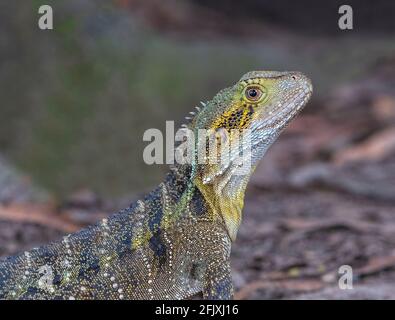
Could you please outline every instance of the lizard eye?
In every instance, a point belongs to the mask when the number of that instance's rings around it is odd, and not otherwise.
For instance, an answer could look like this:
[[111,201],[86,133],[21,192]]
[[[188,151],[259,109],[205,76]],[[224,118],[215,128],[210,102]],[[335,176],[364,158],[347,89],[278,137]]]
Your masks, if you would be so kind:
[[245,97],[250,101],[256,102],[260,100],[264,94],[264,92],[259,87],[255,86],[250,86],[245,89]]

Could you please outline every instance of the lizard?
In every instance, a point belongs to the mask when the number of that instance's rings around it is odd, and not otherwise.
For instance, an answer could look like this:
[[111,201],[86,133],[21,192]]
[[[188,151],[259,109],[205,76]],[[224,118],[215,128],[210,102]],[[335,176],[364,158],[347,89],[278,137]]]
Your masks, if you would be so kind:
[[241,150],[231,144],[229,160],[225,165],[219,163],[201,164],[197,159],[198,150],[207,150],[207,139],[195,142],[196,151],[192,152],[192,162],[173,165],[162,183],[142,199],[134,202],[128,207],[101,221],[78,232],[65,236],[59,241],[0,260],[0,299],[185,299],[201,294],[204,299],[233,299],[233,290],[230,260],[231,247],[236,238],[241,221],[246,186],[259,161],[279,135],[307,103],[312,93],[312,82],[301,72],[252,71],[245,74],[238,82],[216,94],[211,101],[204,103],[185,126],[193,132],[203,129],[221,132],[222,141],[234,139],[231,130],[248,130],[250,147],[248,153],[250,162],[245,173],[236,175],[236,169],[241,166],[235,157]]

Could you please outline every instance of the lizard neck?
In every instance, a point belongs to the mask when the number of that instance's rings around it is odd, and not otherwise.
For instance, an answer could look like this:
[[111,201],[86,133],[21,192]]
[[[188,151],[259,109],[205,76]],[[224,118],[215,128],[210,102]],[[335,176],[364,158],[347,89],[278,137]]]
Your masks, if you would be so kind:
[[250,173],[242,176],[218,177],[210,183],[205,183],[201,177],[196,177],[195,184],[203,196],[210,209],[210,213],[214,220],[220,220],[224,225],[232,242],[236,239],[237,234],[242,218],[242,212],[244,205],[244,200],[245,190],[253,170]]
[[152,237],[168,229],[173,227],[176,222],[188,215],[198,215],[205,211],[205,205],[198,202],[202,196],[198,197],[200,193],[190,181],[191,168],[187,166],[174,166],[166,176],[165,180],[156,188],[147,195],[143,200],[139,200],[132,204],[131,211],[134,217],[137,214],[143,217],[143,222],[141,227],[134,238],[132,247],[137,248],[144,244],[148,243]]

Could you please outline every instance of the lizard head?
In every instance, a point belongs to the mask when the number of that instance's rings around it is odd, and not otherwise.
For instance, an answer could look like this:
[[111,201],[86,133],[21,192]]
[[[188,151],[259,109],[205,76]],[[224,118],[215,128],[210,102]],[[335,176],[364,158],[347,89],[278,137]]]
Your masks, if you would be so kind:
[[[221,217],[231,238],[235,239],[238,228],[241,221],[241,213],[244,203],[244,194],[247,183],[258,162],[281,132],[306,104],[312,93],[312,83],[303,73],[295,72],[253,71],[246,74],[234,85],[219,92],[211,101],[204,104],[204,108],[195,116],[191,123],[192,128],[197,132],[201,128],[207,130],[209,138],[196,147],[205,153],[213,148],[207,146],[210,139],[217,142],[216,146],[223,146],[215,149],[216,161],[207,162],[202,164],[197,160],[195,183],[211,207],[214,216]],[[208,158],[212,157],[213,152],[210,152]]]

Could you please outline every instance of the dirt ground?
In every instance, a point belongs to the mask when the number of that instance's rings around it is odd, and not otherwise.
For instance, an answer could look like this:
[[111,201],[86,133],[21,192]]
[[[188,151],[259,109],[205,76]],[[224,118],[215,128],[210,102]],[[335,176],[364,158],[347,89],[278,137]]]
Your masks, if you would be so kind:
[[[368,79],[342,87],[328,94],[324,101],[313,101],[305,111],[286,131],[268,153],[256,171],[247,191],[243,222],[232,252],[232,265],[237,299],[395,299],[395,169],[395,60],[383,62]],[[0,172],[0,235],[0,256],[9,255],[60,238],[63,234],[74,231],[125,205],[125,203],[109,203],[86,190],[78,192],[62,205],[46,199],[42,191],[31,191],[31,185],[28,179],[7,171],[4,164]],[[346,264],[353,268],[353,290],[340,290],[338,284],[338,268]]]

